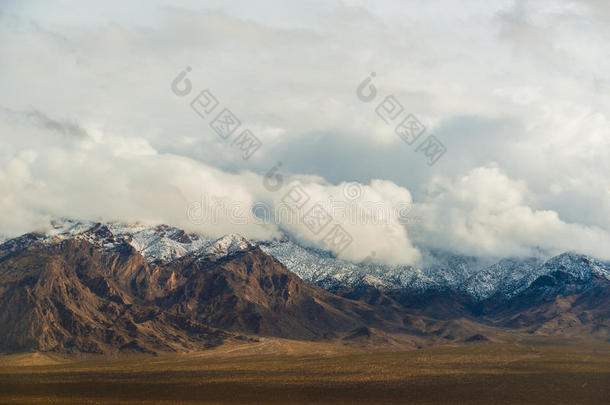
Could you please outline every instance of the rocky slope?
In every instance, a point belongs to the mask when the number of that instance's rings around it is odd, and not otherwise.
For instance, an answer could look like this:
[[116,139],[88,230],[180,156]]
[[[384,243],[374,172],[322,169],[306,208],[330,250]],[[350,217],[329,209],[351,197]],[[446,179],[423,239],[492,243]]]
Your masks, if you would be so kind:
[[[365,327],[377,337],[378,333],[398,333],[406,336],[403,341],[416,341],[418,337],[409,338],[411,332],[422,333],[418,328],[403,326],[404,314],[399,307],[376,306],[339,297],[319,288],[308,285],[275,259],[237,235],[220,238],[173,259],[157,254],[170,251],[165,248],[150,250],[151,244],[139,245],[124,232],[113,233],[108,226],[96,223],[86,227],[77,226],[47,235],[26,235],[0,245],[0,352],[51,351],[100,353],[133,351],[148,352],[194,350],[220,344],[227,339],[246,339],[243,334],[312,340],[341,338]],[[178,233],[162,228],[155,237],[172,239]],[[154,246],[159,246],[159,240],[150,236]],[[190,243],[182,237],[181,245],[193,244],[192,238]],[[149,253],[146,258],[134,245]]]
[[542,267],[543,273],[524,289],[507,299],[493,297],[483,302],[482,314],[497,324],[505,327],[526,329],[530,333],[539,333],[610,340],[610,281],[608,277],[608,268],[587,257],[573,254],[564,254],[547,261]]
[[286,238],[284,239],[261,243],[261,248],[278,259],[289,269],[309,283],[317,285],[329,290],[348,289],[355,290],[371,287],[383,290],[404,290],[414,293],[419,293],[431,290],[450,291],[468,296],[479,301],[498,296],[509,298],[523,291],[539,277],[567,266],[571,272],[586,274],[594,272],[610,280],[610,265],[586,256],[573,253],[566,253],[546,260],[542,257],[506,258],[497,260],[483,259],[455,254],[435,249],[421,248],[424,256],[423,265],[419,267],[409,266],[389,266],[369,261],[358,263],[347,262],[333,257],[326,252],[317,249],[304,247]]
[[147,352],[172,351],[184,348],[203,348],[219,344],[231,335],[180,315],[171,313],[134,297],[127,285],[137,286],[139,281],[149,278],[154,270],[148,266],[143,258],[126,245],[117,245],[114,251],[104,252],[86,240],[72,239],[52,244],[32,244],[21,250],[14,250],[0,258],[0,350],[6,352],[37,350],[72,351],[78,352],[101,353],[114,350]]
[[610,267],[605,263],[571,252],[546,260],[538,258],[505,259],[496,263],[432,250],[426,251],[425,267],[388,267],[369,262],[355,264],[336,259],[327,253],[304,247],[290,241],[250,242],[235,233],[215,240],[164,225],[156,226],[93,223],[62,220],[45,232],[28,234],[0,243],[0,351],[125,352],[151,352],[195,350],[220,344],[227,339],[251,339],[258,335],[311,340],[341,340],[346,344],[394,344],[417,346],[447,342],[466,342],[479,335],[488,340],[500,339],[510,331],[601,339],[610,339]]

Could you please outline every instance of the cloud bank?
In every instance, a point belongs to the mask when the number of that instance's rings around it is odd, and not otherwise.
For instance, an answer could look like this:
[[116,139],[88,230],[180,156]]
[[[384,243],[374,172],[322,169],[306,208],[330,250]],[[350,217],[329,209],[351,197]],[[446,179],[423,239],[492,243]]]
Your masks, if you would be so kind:
[[[412,264],[420,258],[417,246],[430,245],[468,254],[502,256],[574,250],[610,260],[610,176],[609,95],[608,8],[596,1],[520,1],[474,2],[467,6],[453,2],[338,1],[308,3],[269,1],[263,7],[244,2],[106,2],[95,6],[66,1],[62,7],[52,7],[41,1],[2,3],[0,19],[0,233],[14,235],[44,226],[52,216],[165,222],[215,236],[234,231],[258,239],[277,237],[283,231],[311,246],[325,247],[324,234],[338,224],[354,239],[339,255],[358,262],[374,252],[377,261]],[[262,147],[247,161],[188,106],[195,93],[207,89],[262,141]],[[392,95],[448,148],[446,154],[431,168],[422,154],[401,140],[375,112],[379,100]],[[240,220],[263,202],[276,215],[282,208],[284,194],[297,184],[311,198],[301,214],[305,214],[318,202],[333,218],[318,234],[308,224],[279,216],[272,221]],[[187,212],[205,198],[231,207],[216,211],[213,221],[196,221]],[[357,85],[372,72],[379,97],[374,103],[363,103],[355,95]],[[188,65],[193,94],[181,98],[170,91],[170,83]],[[282,189],[265,187],[265,174],[281,161]]]

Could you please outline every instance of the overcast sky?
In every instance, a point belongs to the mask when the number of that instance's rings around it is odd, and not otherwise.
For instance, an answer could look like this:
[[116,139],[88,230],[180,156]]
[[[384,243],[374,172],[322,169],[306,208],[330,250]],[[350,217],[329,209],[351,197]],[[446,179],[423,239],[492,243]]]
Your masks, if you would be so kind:
[[[233,231],[259,240],[278,236],[280,227],[307,244],[323,247],[324,234],[339,223],[354,239],[339,255],[357,261],[376,251],[376,261],[406,264],[417,262],[421,244],[482,256],[530,255],[540,251],[555,253],[572,250],[610,260],[610,4],[602,0],[554,1],[256,1],[4,1],[0,1],[0,233],[14,235],[45,227],[53,217],[168,223],[215,237]],[[337,210],[323,232],[315,233],[301,222],[277,218],[269,223],[235,220],[235,213],[221,211],[213,219],[193,216],[193,209],[220,199],[247,213],[261,201],[276,210],[295,184],[307,193],[309,204],[356,206],[366,218],[354,221]],[[227,107],[242,124],[226,141],[210,127],[211,120]],[[395,133],[396,125],[410,113],[427,128],[411,145]],[[233,142],[245,128],[261,141],[261,147],[247,160]],[[189,105],[206,88],[219,104],[207,118],[197,115]],[[375,111],[389,95],[402,105],[401,115],[386,123]],[[421,148],[432,134],[447,150],[432,166]],[[178,96],[172,89],[172,81],[189,66],[190,93]],[[283,182],[280,188],[265,186],[264,176],[278,163]],[[374,86],[375,98],[367,103],[357,96],[357,87],[374,72],[374,78],[363,86],[366,93]],[[388,215],[379,220],[365,208],[374,204]],[[407,220],[396,217],[409,206]]]

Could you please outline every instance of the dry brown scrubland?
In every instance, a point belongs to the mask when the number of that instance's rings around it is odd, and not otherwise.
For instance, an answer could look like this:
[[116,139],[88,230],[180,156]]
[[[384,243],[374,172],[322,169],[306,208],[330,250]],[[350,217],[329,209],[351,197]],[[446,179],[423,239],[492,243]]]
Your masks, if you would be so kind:
[[610,344],[562,341],[545,338],[532,338],[518,343],[447,346],[405,351],[382,351],[324,343],[314,343],[262,338],[258,343],[230,344],[208,351],[177,355],[70,358],[49,354],[25,354],[0,357],[0,404],[378,404],[610,404]]

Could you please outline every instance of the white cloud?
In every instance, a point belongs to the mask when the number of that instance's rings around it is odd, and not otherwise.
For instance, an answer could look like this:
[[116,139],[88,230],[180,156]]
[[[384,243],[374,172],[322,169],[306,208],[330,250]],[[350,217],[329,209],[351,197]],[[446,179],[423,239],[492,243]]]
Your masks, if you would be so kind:
[[[277,204],[277,196],[260,187],[262,174],[279,161],[288,181],[300,181],[317,199],[341,198],[343,182],[358,181],[371,200],[394,206],[411,199],[423,210],[424,242],[482,254],[526,254],[537,247],[553,250],[576,249],[607,258],[607,233],[610,229],[610,91],[607,7],[599,1],[542,1],[454,2],[340,1],[310,3],[271,1],[255,6],[245,1],[167,2],[159,0],[128,3],[113,1],[83,6],[81,2],[63,1],[59,8],[41,1],[5,3],[0,14],[0,186],[0,232],[28,231],[51,213],[73,216],[114,216],[187,225],[183,206],[207,192],[233,198],[247,207],[261,199]],[[374,112],[377,101],[366,105],[355,98],[355,86],[373,70],[380,100],[391,93],[449,148],[446,154],[432,169],[426,165],[423,156],[401,141]],[[207,88],[265,143],[247,162],[187,106],[196,92]],[[409,262],[417,259],[411,229],[400,227],[393,218],[385,231],[361,225],[349,230],[358,241],[343,253],[357,261],[372,250],[389,262]],[[212,233],[237,230],[254,237],[271,237],[278,229],[251,224],[243,229],[226,218],[207,230]],[[170,92],[170,81],[188,64],[194,93],[181,99]],[[295,226],[291,231],[315,245],[306,228]]]
[[533,209],[528,204],[530,193],[524,182],[511,179],[496,166],[476,168],[466,175],[455,180],[445,179],[438,179],[434,190],[435,196],[430,202],[423,204],[419,208],[428,220],[424,222],[426,228],[428,240],[440,247],[449,247],[462,253],[495,256],[511,256],[534,255],[541,253],[559,253],[563,251],[577,251],[605,259],[610,259],[610,233],[599,227],[589,227],[563,221],[555,211]]
[[[324,243],[324,238],[334,225],[342,225],[353,241],[341,253],[342,257],[358,262],[374,251],[381,261],[389,263],[411,263],[418,259],[418,252],[410,243],[406,231],[397,219],[399,204],[411,204],[410,193],[388,181],[373,181],[370,186],[350,184],[357,188],[355,195],[347,194],[346,184],[333,185],[316,176],[287,175],[282,187],[276,190],[265,187],[262,176],[249,172],[230,174],[187,158],[169,154],[157,154],[143,138],[121,138],[89,130],[97,135],[89,138],[73,140],[71,145],[60,148],[44,145],[23,150],[7,162],[0,172],[0,194],[6,196],[0,202],[0,225],[5,233],[17,234],[48,226],[51,216],[173,224],[194,231],[217,237],[235,231],[253,239],[267,239],[280,235],[279,230],[283,229],[313,246],[335,249]],[[279,216],[269,221],[256,221],[251,214],[256,202],[267,202],[272,212],[281,212],[282,201],[295,184],[299,184],[307,194],[308,202],[290,218]],[[325,208],[330,222],[322,232],[310,229],[302,219],[317,202]],[[20,127],[13,127],[16,137]],[[373,209],[366,203],[374,201]]]

